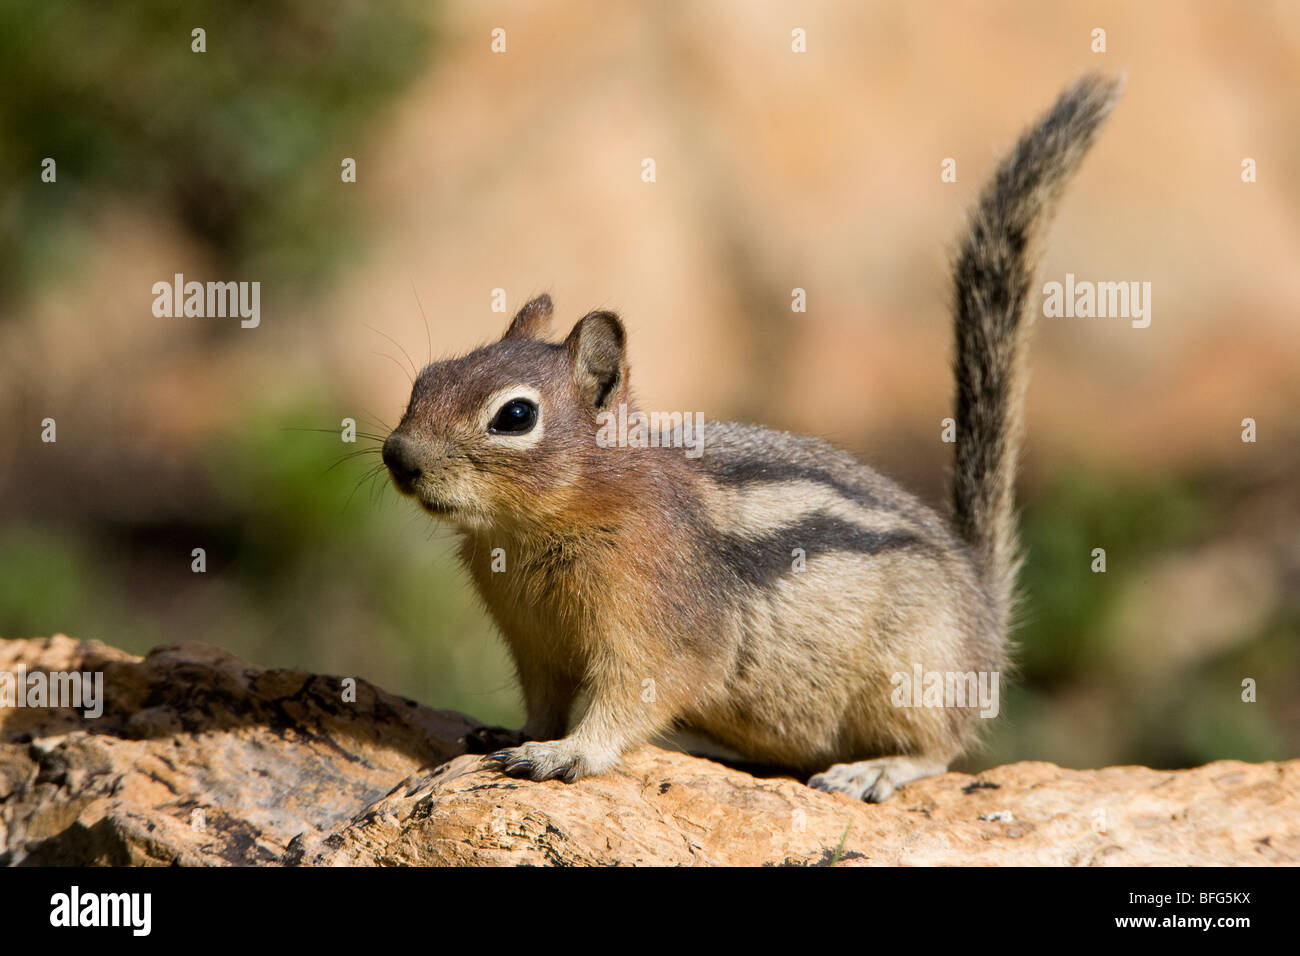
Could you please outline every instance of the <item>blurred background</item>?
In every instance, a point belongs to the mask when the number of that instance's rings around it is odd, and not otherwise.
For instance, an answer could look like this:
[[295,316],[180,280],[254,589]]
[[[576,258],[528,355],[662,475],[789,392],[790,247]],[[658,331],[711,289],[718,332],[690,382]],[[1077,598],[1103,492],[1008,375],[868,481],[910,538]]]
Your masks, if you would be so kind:
[[[1026,559],[1017,684],[986,749],[965,761],[967,769],[1030,758],[1081,768],[1125,762],[1177,768],[1221,758],[1280,759],[1300,750],[1300,3],[1132,3],[702,2],[264,0],[260,3],[20,0],[0,5],[0,636],[70,633],[141,653],[160,643],[205,640],[255,663],[363,677],[425,703],[516,726],[522,715],[504,651],[450,553],[455,541],[368,473],[377,445],[339,441],[342,419],[382,436],[405,407],[411,366],[497,337],[510,317],[491,308],[500,288],[510,313],[539,290],[553,294],[562,329],[592,307],[616,308],[629,325],[634,384],[643,406],[766,423],[830,438],[940,504],[951,450],[938,439],[950,398],[947,263],[968,206],[998,155],[1067,82],[1086,69],[1127,70],[1127,93],[1060,209],[1041,278],[1150,281],[1152,325],[1136,330],[1125,319],[1039,319],[1021,496]],[[262,320],[154,317],[152,285],[178,273],[190,280],[260,281]],[[1258,681],[1258,703],[1241,703],[1243,679]],[[207,573],[190,571],[194,547],[207,549]],[[793,288],[806,289],[807,313],[790,311]],[[41,442],[42,419],[56,419],[57,443]],[[43,158],[56,159],[57,182],[41,182]],[[1256,160],[1258,182],[1242,183],[1243,158]],[[1257,421],[1258,442],[1240,440],[1245,417]],[[1092,573],[1093,548],[1106,549],[1107,572]],[[956,160],[957,182],[940,181],[943,159]],[[193,28],[206,30],[206,53],[191,52]],[[356,160],[356,183],[340,180],[343,159]],[[1092,52],[1094,28],[1106,30],[1106,53]],[[806,53],[791,51],[794,29],[806,30]]]

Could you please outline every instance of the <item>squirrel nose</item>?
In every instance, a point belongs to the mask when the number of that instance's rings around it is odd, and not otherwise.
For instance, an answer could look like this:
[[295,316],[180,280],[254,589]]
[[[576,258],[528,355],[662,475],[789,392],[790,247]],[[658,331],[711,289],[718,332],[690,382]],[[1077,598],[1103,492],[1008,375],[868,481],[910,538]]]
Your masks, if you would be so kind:
[[414,450],[408,440],[401,434],[394,432],[385,440],[382,450],[382,459],[396,483],[403,488],[409,489],[420,476],[421,469],[415,458]]

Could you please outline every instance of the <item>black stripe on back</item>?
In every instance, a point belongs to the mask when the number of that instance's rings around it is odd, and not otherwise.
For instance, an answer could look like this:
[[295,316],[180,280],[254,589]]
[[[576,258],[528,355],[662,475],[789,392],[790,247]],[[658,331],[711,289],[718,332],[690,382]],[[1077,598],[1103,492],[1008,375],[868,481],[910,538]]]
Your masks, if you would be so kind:
[[723,485],[738,486],[795,481],[808,481],[823,485],[846,499],[871,509],[896,513],[900,510],[895,503],[882,500],[864,488],[838,479],[822,468],[756,458],[729,458],[725,460],[716,459],[708,463],[710,477]]
[[747,584],[762,588],[793,572],[792,550],[803,548],[809,567],[821,556],[834,552],[873,555],[908,549],[932,551],[934,546],[915,533],[905,530],[874,531],[837,517],[816,512],[787,527],[756,537],[714,532],[714,548],[722,563]]

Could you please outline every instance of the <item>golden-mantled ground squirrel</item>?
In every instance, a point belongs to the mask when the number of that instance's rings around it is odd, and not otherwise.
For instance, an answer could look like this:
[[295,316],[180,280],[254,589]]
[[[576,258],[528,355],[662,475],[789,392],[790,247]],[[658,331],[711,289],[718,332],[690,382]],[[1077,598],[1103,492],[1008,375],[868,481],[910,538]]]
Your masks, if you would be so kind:
[[[1012,492],[1021,437],[1031,293],[1039,247],[1056,201],[1118,95],[1118,82],[1090,75],[1072,85],[1002,161],[973,211],[954,269],[955,472],[949,521],[885,478],[821,440],[739,424],[704,425],[702,454],[597,441],[603,413],[632,407],[624,327],[612,312],[593,312],[580,319],[562,344],[543,339],[553,308],[546,295],[526,303],[499,342],[422,369],[401,422],[384,443],[382,456],[398,488],[461,533],[460,555],[510,648],[528,712],[520,744],[485,758],[512,776],[573,781],[612,768],[625,751],[677,727],[705,736],[751,761],[811,773],[810,786],[879,802],[908,781],[942,772],[976,735],[981,705],[972,699],[914,701],[899,685],[918,674],[960,675],[996,676],[1003,671],[1018,559]],[[587,705],[571,731],[568,723],[579,695]]]

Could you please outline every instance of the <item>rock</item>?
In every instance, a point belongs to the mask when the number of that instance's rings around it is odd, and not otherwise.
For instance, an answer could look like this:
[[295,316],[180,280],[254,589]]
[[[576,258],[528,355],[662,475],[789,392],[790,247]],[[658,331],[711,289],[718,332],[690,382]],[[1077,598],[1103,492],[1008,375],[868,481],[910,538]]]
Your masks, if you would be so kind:
[[617,771],[574,784],[522,782],[479,768],[479,758],[465,753],[465,737],[482,725],[455,712],[430,710],[356,680],[354,702],[345,701],[343,680],[288,670],[257,670],[218,648],[196,645],[159,647],[142,659],[95,642],[60,637],[0,642],[0,671],[103,671],[105,707],[97,719],[72,709],[0,708],[0,863],[39,865],[122,864],[247,865],[507,865],[710,864],[737,865],[977,865],[1290,864],[1300,863],[1300,760],[1262,764],[1223,761],[1185,772],[1126,767],[1074,772],[1041,762],[1008,765],[973,776],[954,773],[916,782],[880,806],[814,791],[787,777],[760,778],[709,760],[647,746],[629,755]]
[[253,864],[279,862],[294,836],[327,836],[418,768],[441,764],[464,749],[456,742],[477,725],[458,714],[429,710],[357,680],[354,703],[344,703],[342,680],[293,671],[253,669],[224,650],[200,645],[158,647],[143,660],[103,645],[59,636],[46,640],[0,641],[0,670],[102,671],[105,703],[103,716],[86,719],[78,710],[0,708],[0,861],[46,864],[112,863]]

